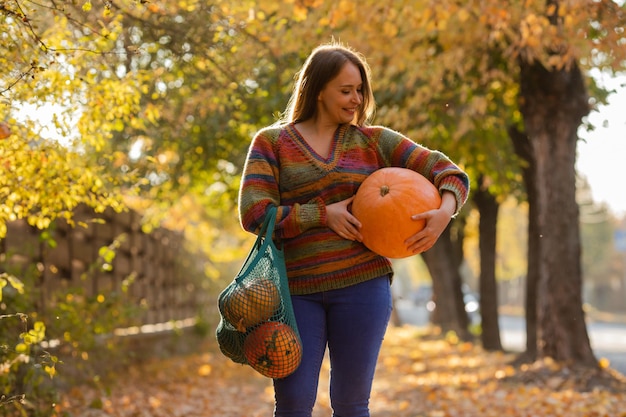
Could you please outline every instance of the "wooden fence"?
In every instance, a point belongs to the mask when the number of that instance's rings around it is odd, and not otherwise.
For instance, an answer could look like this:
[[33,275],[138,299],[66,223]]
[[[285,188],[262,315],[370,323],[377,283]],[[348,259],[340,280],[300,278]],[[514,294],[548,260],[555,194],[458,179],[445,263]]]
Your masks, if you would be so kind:
[[[139,322],[144,325],[188,320],[197,316],[202,293],[198,287],[202,278],[201,269],[185,250],[182,234],[161,228],[148,234],[141,230],[140,215],[133,211],[117,213],[112,210],[97,214],[85,206],[75,210],[74,220],[89,226],[77,225],[73,227],[63,220],[57,221],[47,237],[42,238],[41,231],[30,226],[24,221],[9,222],[6,238],[0,241],[0,252],[5,264],[18,277],[28,274],[36,276],[36,286],[39,291],[37,309],[44,312],[51,301],[53,292],[65,287],[82,288],[87,298],[120,290],[126,279],[134,281],[128,290],[132,302],[142,307]],[[116,252],[109,265],[102,267],[107,261],[100,250],[104,247],[109,247]],[[46,240],[51,238],[54,242],[51,246]]]

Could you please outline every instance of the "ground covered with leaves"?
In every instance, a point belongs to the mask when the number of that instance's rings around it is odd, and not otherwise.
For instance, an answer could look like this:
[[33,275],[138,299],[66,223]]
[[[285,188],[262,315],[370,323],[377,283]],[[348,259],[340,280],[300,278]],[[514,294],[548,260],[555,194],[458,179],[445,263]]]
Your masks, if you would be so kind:
[[[414,327],[392,327],[388,331],[380,359],[370,407],[372,417],[532,417],[538,416],[599,417],[626,417],[626,378],[607,367],[597,371],[564,368],[547,360],[521,366],[513,365],[516,355],[486,352],[476,345],[424,334]],[[59,412],[74,417],[209,417],[271,417],[273,407],[273,393],[271,382],[247,367],[233,363],[219,353],[213,342],[202,353],[149,361],[126,369],[113,384],[76,386],[68,391],[63,400],[55,406]],[[314,417],[327,417],[331,415],[328,394],[328,365],[326,361]]]

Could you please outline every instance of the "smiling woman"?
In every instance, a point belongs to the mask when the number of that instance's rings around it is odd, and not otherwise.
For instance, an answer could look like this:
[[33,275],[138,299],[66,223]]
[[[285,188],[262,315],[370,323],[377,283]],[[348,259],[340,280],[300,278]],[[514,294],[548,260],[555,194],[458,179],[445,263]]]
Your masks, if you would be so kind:
[[626,76],[611,78],[603,78],[600,83],[608,89],[614,89],[615,93],[609,96],[608,105],[602,105],[588,116],[588,122],[595,126],[595,130],[590,131],[580,130],[579,135],[581,139],[578,143],[577,170],[586,178],[591,187],[593,197],[595,201],[606,203],[612,212],[621,216],[626,216],[626,195],[623,191],[623,168],[626,155],[626,120],[623,115],[626,107]]
[[[310,417],[315,403],[321,364],[328,347],[331,364],[330,397],[334,415],[369,416],[368,405],[378,354],[392,309],[390,283],[391,261],[364,245],[364,226],[351,211],[355,194],[369,175],[384,167],[401,167],[422,175],[440,197],[441,204],[421,214],[418,206],[402,214],[408,222],[424,222],[425,228],[408,234],[399,244],[414,254],[430,248],[467,199],[470,184],[467,175],[442,153],[429,150],[391,128],[368,125],[375,111],[369,69],[364,58],[349,48],[332,42],[315,48],[300,72],[284,119],[259,131],[251,143],[243,172],[239,198],[239,213],[242,227],[256,234],[266,212],[277,207],[275,237],[284,249],[290,292],[305,354],[299,367],[289,376],[274,380],[276,404],[275,417],[294,415]],[[384,213],[387,218],[393,217],[393,213]]]

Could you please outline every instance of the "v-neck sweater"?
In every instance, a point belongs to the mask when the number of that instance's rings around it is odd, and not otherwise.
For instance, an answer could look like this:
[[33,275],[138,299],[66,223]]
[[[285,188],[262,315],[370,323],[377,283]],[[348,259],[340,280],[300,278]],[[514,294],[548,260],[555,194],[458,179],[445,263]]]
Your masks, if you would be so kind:
[[239,195],[239,214],[242,227],[249,232],[257,233],[269,205],[278,207],[274,238],[284,248],[289,286],[292,294],[307,294],[342,288],[378,277],[393,274],[390,260],[371,251],[361,243],[342,238],[327,226],[326,206],[352,197],[368,175],[383,167],[404,167],[418,172],[431,181],[441,192],[448,190],[455,194],[458,212],[467,199],[469,191],[469,177],[443,153],[417,144],[403,135],[386,127],[376,126],[359,127],[347,124],[339,126],[334,135],[328,156],[324,157],[315,152],[292,124],[264,128],[255,135],[250,146],[244,167]]

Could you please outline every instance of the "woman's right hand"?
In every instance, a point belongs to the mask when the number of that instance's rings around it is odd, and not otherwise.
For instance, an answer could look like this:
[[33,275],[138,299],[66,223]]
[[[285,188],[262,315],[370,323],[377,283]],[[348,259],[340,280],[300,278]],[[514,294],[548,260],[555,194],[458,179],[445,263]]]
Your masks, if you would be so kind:
[[328,227],[336,233],[342,238],[354,241],[362,242],[362,236],[360,232],[362,225],[352,214],[348,209],[354,198],[354,196],[345,200],[335,203],[327,205],[326,208],[327,223]]

